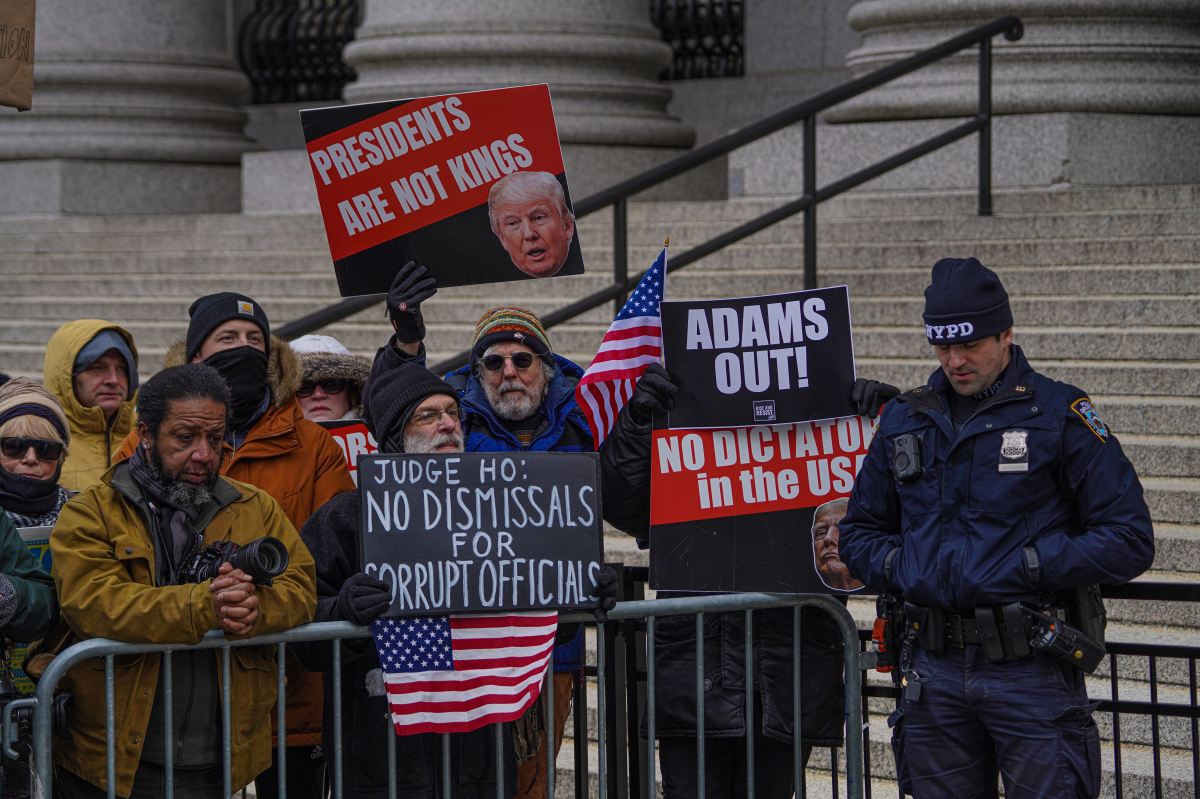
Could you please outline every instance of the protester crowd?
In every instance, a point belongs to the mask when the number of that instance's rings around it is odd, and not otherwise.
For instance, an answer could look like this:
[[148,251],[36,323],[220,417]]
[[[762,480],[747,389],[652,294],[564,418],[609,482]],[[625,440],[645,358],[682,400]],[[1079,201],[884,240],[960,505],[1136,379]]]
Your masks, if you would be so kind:
[[[497,305],[478,319],[467,365],[441,378],[425,369],[423,303],[437,292],[436,279],[411,261],[399,270],[386,301],[394,333],[369,363],[326,335],[281,341],[255,299],[229,291],[196,299],[160,372],[139,385],[137,347],[126,329],[101,319],[68,321],[47,343],[43,382],[16,377],[0,385],[0,624],[9,641],[39,641],[25,667],[35,678],[66,645],[96,636],[140,644],[194,645],[213,629],[235,639],[282,631],[315,620],[369,625],[388,611],[392,586],[361,570],[358,498],[343,453],[319,422],[362,417],[383,453],[594,451],[596,442],[574,394],[583,369],[558,353],[537,315],[519,306]],[[935,266],[923,316],[939,365],[926,385],[904,392],[870,379],[846,387],[859,413],[883,418],[850,499],[824,504],[800,537],[813,542],[821,580],[836,591],[866,589],[900,594],[912,606],[900,656],[905,698],[893,718],[901,788],[918,796],[978,796],[1002,774],[1008,796],[1094,796],[1099,787],[1097,739],[1080,670],[1011,642],[995,652],[987,646],[988,618],[1016,624],[1000,610],[1014,604],[1070,622],[1062,597],[1087,585],[1128,580],[1147,568],[1154,550],[1149,519],[1136,475],[1084,392],[1037,374],[1013,340],[1008,298],[998,278],[975,260],[946,260]],[[101,797],[110,787],[105,748],[116,747],[116,796],[161,796],[170,770],[176,797],[223,795],[223,739],[228,732],[234,790],[253,781],[259,796],[273,796],[284,778],[289,794],[326,795],[335,733],[343,744],[342,796],[380,799],[389,795],[388,747],[394,745],[396,797],[497,796],[496,763],[504,763],[504,797],[545,797],[547,746],[557,752],[583,665],[585,639],[579,625],[559,624],[553,655],[554,707],[549,727],[538,705],[513,723],[451,736],[450,771],[443,770],[442,740],[433,734],[390,737],[387,698],[371,638],[342,642],[337,686],[332,643],[288,646],[285,730],[275,729],[276,658],[272,646],[236,647],[226,671],[214,650],[181,650],[167,662],[156,653],[116,658],[112,686],[115,720],[106,717],[105,669],[83,662],[68,673],[66,726],[55,739],[55,792],[65,797]],[[804,611],[802,640],[794,641],[791,610],[755,612],[748,661],[742,613],[706,613],[704,707],[696,708],[694,618],[661,617],[655,633],[657,734],[666,797],[697,795],[696,738],[703,713],[706,795],[741,796],[751,767],[760,797],[793,794],[792,736],[802,734],[804,761],[814,746],[835,745],[844,737],[841,633],[824,613]],[[670,409],[682,378],[657,365],[648,367],[599,450],[604,519],[649,547],[650,442],[654,419]],[[220,545],[249,546],[265,536],[286,552],[286,566],[268,580],[233,565]],[[17,527],[51,527],[52,580],[22,544]],[[598,619],[614,606],[617,575],[606,566],[594,590]],[[793,718],[793,664],[801,658],[801,719]],[[754,764],[747,763],[746,736],[753,737]],[[275,761],[282,735],[287,768]]]

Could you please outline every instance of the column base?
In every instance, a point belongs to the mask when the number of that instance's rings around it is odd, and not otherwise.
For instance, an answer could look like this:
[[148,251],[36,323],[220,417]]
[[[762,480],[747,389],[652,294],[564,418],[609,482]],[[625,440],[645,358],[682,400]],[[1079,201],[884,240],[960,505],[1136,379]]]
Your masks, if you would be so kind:
[[37,160],[0,162],[0,184],[10,189],[0,194],[0,214],[102,215],[115,214],[159,214],[237,212],[241,209],[239,167],[235,165],[186,164],[155,162],[135,162],[42,159]]
[[[995,117],[993,121],[992,139],[993,151],[992,180],[995,187],[1042,187],[1059,184],[1116,186],[1129,185],[1183,184],[1200,182],[1200,117],[1091,113],[1051,113]],[[824,186],[962,122],[961,118],[819,125],[818,135],[818,186]],[[802,128],[795,126],[730,154],[730,192],[736,195],[799,195],[802,191]],[[978,136],[971,136],[866,184],[865,188],[906,190],[964,188],[977,186]]]

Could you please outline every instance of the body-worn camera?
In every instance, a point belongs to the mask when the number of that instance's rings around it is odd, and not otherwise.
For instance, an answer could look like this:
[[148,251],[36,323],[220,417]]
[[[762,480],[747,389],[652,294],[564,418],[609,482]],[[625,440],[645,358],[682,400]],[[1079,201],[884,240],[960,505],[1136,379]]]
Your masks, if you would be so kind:
[[897,436],[893,441],[893,448],[892,469],[895,479],[900,482],[908,482],[917,478],[923,473],[920,439],[917,435],[910,433]]
[[180,570],[181,583],[206,582],[218,576],[220,564],[227,562],[250,576],[256,584],[269,585],[273,578],[280,575],[288,566],[289,558],[286,547],[277,539],[265,536],[256,539],[241,547],[230,541],[216,542],[199,550],[186,560]]

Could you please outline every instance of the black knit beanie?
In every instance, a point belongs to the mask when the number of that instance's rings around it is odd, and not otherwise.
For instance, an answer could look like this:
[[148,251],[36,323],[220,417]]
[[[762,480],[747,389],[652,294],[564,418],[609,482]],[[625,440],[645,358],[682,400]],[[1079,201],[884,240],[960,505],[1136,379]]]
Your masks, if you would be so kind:
[[958,344],[967,343],[1000,333],[1012,326],[1013,322],[1008,296],[998,276],[974,258],[959,259],[948,258],[937,261],[933,267],[931,284],[925,289],[925,304],[923,316],[929,344]]
[[270,354],[270,326],[267,316],[258,303],[243,294],[232,292],[223,292],[198,298],[189,309],[190,321],[186,338],[186,358],[189,363],[200,349],[205,339],[221,324],[232,319],[243,319],[257,324],[262,331],[267,354]]
[[424,399],[437,394],[442,394],[458,399],[457,392],[447,383],[422,366],[414,363],[405,363],[393,369],[383,370],[372,376],[364,387],[363,415],[365,423],[384,453],[403,452],[403,430],[414,410]]

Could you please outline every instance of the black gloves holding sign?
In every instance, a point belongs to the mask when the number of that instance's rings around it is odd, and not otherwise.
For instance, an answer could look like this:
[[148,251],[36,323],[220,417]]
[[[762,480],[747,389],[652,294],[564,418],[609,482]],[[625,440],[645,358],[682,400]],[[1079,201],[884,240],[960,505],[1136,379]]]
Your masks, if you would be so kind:
[[899,395],[901,390],[893,386],[879,381],[856,378],[852,388],[851,399],[855,404],[857,413],[875,419],[883,405],[889,400]]
[[337,617],[361,626],[368,625],[388,610],[392,600],[391,586],[382,581],[361,572],[350,576],[341,587],[336,602]]
[[392,282],[387,295],[387,312],[397,336],[398,341],[406,343],[418,342],[424,339],[426,332],[419,304],[436,294],[436,278],[428,272],[426,267],[410,259],[397,273]]
[[638,424],[647,424],[652,420],[655,413],[665,413],[670,410],[674,403],[674,395],[679,391],[679,386],[661,364],[650,364],[640,378],[629,402],[629,413]]

